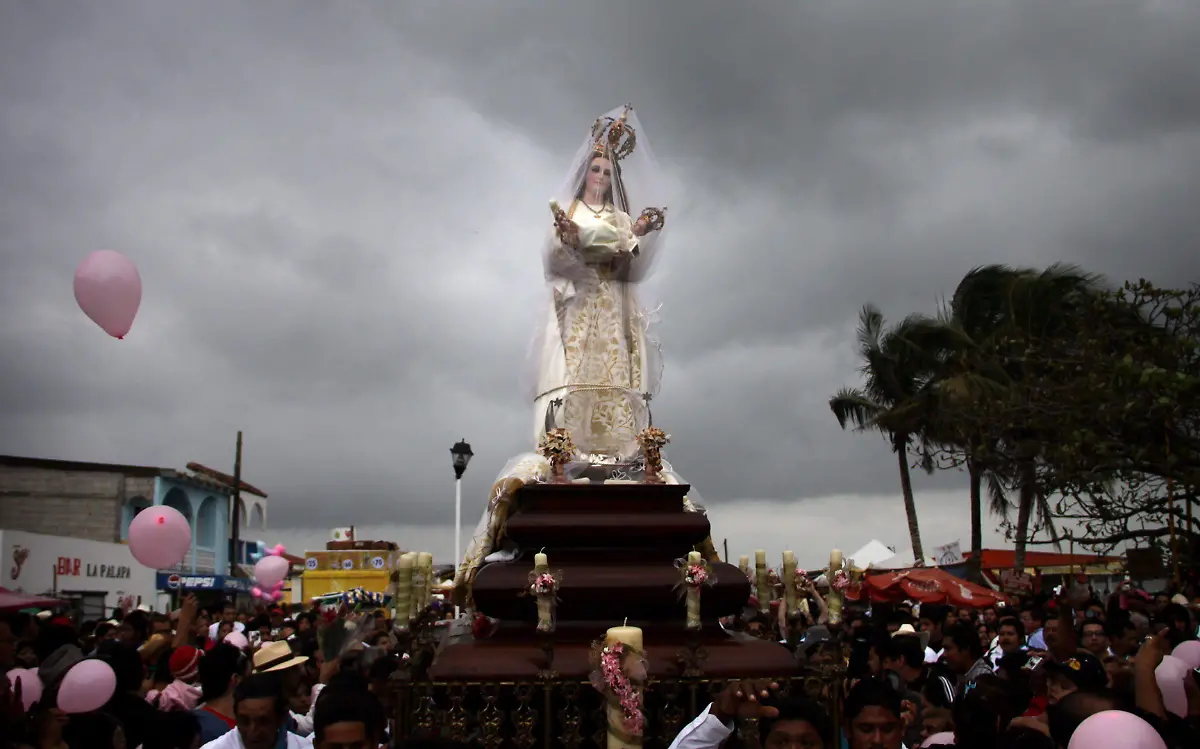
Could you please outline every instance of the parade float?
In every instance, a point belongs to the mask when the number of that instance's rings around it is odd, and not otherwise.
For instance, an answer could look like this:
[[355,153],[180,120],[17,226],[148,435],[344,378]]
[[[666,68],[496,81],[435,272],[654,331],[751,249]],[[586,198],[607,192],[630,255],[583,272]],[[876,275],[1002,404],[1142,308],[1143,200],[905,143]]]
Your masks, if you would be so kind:
[[387,541],[340,540],[327,542],[325,550],[305,551],[304,570],[301,580],[302,600],[309,601],[334,598],[350,591],[359,590],[390,597],[394,595],[398,572],[399,550],[397,544]]
[[[669,435],[653,425],[650,408],[661,371],[659,348],[652,334],[653,312],[638,290],[661,250],[667,213],[645,134],[631,107],[622,107],[594,121],[562,191],[550,201],[549,230],[543,257],[548,288],[546,315],[532,349],[533,452],[514,457],[491,488],[484,513],[455,577],[454,598],[467,614],[442,638],[430,593],[428,561],[408,553],[399,557],[396,596],[396,627],[408,666],[397,676],[396,731],[399,737],[438,735],[485,747],[664,747],[731,680],[757,677],[776,680],[784,693],[802,691],[825,702],[836,717],[835,674],[800,672],[790,651],[780,643],[728,632],[718,620],[741,615],[751,596],[751,581],[740,569],[718,559],[710,539],[710,525],[690,486],[664,458]],[[745,746],[757,746],[757,728],[751,721],[739,728]],[[765,560],[757,559],[760,593],[765,594]],[[789,582],[797,577],[794,559],[782,569]]]

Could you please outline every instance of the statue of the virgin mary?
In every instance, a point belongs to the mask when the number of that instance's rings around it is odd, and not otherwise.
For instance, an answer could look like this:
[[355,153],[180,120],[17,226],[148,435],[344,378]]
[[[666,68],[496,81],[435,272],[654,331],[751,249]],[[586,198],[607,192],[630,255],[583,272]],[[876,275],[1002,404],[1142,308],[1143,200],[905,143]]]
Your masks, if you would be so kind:
[[585,461],[594,464],[629,463],[637,453],[636,435],[648,425],[648,402],[658,388],[661,366],[658,344],[651,338],[648,315],[640,306],[635,287],[647,276],[662,243],[666,209],[655,201],[657,171],[644,133],[630,106],[598,118],[575,158],[568,179],[551,204],[552,225],[544,249],[544,267],[549,290],[549,307],[532,349],[536,386],[534,394],[534,445],[549,428],[566,428]]
[[[650,332],[650,315],[639,302],[636,286],[647,277],[663,244],[666,212],[653,153],[631,105],[615,109],[596,120],[576,154],[564,185],[550,203],[550,225],[542,257],[549,290],[547,309],[531,350],[534,412],[533,448],[550,428],[566,428],[579,451],[573,472],[625,481],[639,472],[637,434],[649,425],[649,403],[658,388],[662,368],[659,345]],[[487,508],[456,574],[455,597],[466,604],[475,572],[483,562],[512,559],[517,551],[505,543],[504,528],[515,492],[526,484],[549,479],[549,461],[534,452],[512,459],[493,486]],[[664,480],[682,484],[665,462]]]

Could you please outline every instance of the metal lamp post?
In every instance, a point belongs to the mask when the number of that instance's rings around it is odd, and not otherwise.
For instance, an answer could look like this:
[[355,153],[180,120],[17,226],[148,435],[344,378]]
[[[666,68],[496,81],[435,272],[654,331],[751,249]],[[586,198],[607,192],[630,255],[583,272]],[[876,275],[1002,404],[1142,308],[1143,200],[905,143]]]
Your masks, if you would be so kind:
[[[462,478],[473,454],[470,446],[464,438],[450,448],[452,456],[452,464],[455,474],[455,523],[454,568],[457,572],[458,566],[461,562],[461,521],[462,499]],[[459,612],[457,605],[455,609],[456,618]]]

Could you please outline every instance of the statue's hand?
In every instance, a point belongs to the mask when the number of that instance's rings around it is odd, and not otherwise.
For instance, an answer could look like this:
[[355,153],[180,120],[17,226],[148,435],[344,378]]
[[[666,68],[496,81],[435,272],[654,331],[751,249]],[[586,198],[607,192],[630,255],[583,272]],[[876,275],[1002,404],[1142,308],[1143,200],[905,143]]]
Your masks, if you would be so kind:
[[558,237],[565,245],[578,249],[579,241],[579,227],[564,214],[560,212],[556,217],[555,224]]

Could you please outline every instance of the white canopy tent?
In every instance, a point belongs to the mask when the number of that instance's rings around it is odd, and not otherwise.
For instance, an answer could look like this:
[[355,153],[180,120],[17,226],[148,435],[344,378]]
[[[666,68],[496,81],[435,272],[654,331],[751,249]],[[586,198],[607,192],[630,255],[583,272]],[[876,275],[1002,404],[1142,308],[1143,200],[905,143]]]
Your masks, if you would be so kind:
[[886,569],[890,566],[881,564],[897,558],[896,552],[879,541],[874,539],[849,556],[851,564],[860,569],[880,568]]

